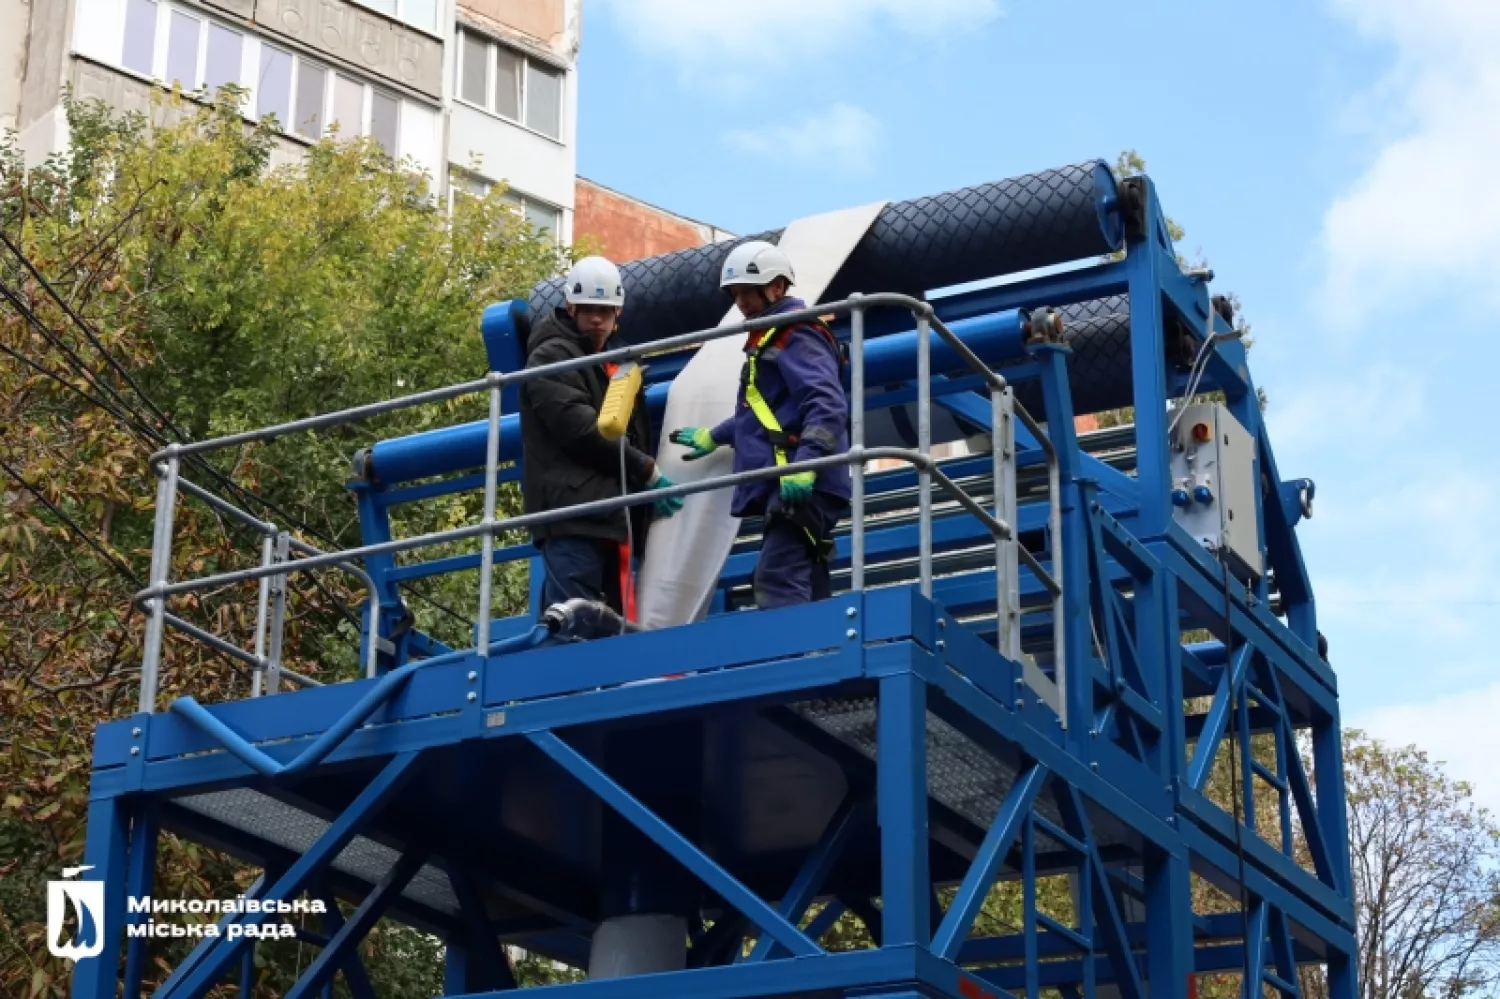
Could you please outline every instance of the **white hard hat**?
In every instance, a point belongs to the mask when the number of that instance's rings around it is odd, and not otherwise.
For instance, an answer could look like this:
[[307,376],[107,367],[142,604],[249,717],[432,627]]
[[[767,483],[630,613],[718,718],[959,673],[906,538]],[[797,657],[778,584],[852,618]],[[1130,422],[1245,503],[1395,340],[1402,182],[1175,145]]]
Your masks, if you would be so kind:
[[623,307],[625,295],[620,271],[612,262],[601,256],[589,256],[576,262],[566,276],[566,300],[568,304]]
[[784,252],[769,242],[754,240],[740,244],[731,251],[725,259],[721,269],[721,289],[739,285],[765,286],[777,277],[784,277],[789,284],[795,281],[790,260]]

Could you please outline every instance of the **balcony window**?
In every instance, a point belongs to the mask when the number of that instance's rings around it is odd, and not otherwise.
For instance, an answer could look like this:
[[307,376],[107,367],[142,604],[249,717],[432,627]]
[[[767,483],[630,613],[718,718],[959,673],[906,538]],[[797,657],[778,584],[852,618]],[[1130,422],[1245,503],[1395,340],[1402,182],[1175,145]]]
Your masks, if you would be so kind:
[[200,36],[203,26],[202,20],[177,10],[171,10],[166,69],[163,79],[168,83],[180,85],[183,90],[191,91],[198,88],[198,63]]
[[326,70],[316,65],[299,58],[297,72],[295,132],[314,141],[322,137],[324,125],[324,101]]
[[127,0],[122,61],[124,67],[144,75],[151,75],[153,71],[157,18],[157,5],[155,0]]
[[292,124],[291,112],[293,59],[292,54],[263,43],[261,47],[259,74],[256,83],[256,115],[261,118],[274,115],[281,128],[289,128]]
[[458,92],[462,100],[554,139],[562,137],[564,78],[563,71],[514,49],[465,29],[462,33],[459,49]]
[[372,93],[369,134],[376,139],[390,156],[396,157],[398,148],[400,102],[394,97],[377,90]]
[[[163,85],[177,85],[190,94],[215,93],[222,86],[234,84],[249,92],[242,113],[249,119],[273,118],[283,132],[312,141],[321,140],[337,122],[342,138],[373,137],[391,158],[411,157],[420,168],[434,173],[441,159],[441,117],[437,107],[397,96],[356,76],[343,74],[197,9],[169,0],[78,0],[73,39],[74,51],[86,58],[148,77]],[[400,10],[416,9],[410,0],[394,0]]]
[[526,125],[552,138],[559,138],[561,133],[562,74],[555,69],[528,60],[526,76]]
[[221,86],[241,83],[244,38],[242,34],[211,22],[207,32],[207,54],[204,72],[204,87],[211,94],[215,94]]
[[[538,231],[547,233],[555,239],[560,239],[562,223],[562,210],[556,206],[511,188],[501,195],[501,200],[512,207],[525,223]],[[449,176],[450,208],[464,197],[482,198],[495,186],[492,182],[465,171],[451,170]]]

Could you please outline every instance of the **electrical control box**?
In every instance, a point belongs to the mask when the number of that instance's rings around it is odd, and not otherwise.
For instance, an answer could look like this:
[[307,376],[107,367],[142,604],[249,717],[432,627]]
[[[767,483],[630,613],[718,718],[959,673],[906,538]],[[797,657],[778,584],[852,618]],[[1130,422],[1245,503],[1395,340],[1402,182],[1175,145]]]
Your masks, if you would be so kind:
[[1225,559],[1238,577],[1259,577],[1264,569],[1257,511],[1256,488],[1256,453],[1252,436],[1221,403],[1188,405],[1180,414],[1170,439],[1172,488],[1171,495],[1175,520],[1202,545]]

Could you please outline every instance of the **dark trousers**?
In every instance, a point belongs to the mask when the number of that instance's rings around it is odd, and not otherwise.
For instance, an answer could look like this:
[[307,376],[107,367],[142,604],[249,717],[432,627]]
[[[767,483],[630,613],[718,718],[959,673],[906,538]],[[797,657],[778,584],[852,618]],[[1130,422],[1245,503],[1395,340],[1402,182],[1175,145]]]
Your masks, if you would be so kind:
[[830,597],[830,562],[818,555],[814,542],[831,538],[836,525],[847,510],[847,500],[821,492],[815,492],[809,500],[793,514],[783,509],[778,496],[773,496],[765,514],[762,546],[754,577],[753,589],[757,606],[764,609],[801,604]]
[[556,537],[538,543],[546,571],[542,597],[544,608],[574,598],[602,601],[618,614],[624,614],[620,567],[620,545],[614,541],[584,537]]

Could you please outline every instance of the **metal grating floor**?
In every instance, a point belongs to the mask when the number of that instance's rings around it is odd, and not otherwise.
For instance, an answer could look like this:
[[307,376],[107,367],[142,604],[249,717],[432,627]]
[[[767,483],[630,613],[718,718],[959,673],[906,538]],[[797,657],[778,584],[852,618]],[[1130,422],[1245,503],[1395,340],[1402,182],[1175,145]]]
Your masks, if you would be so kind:
[[[1015,769],[997,758],[941,718],[928,711],[926,718],[928,793],[934,799],[986,831],[993,822],[1017,776]],[[827,699],[799,702],[791,706],[799,715],[874,762],[876,755],[876,698],[870,697],[843,700]],[[1062,816],[1050,796],[1043,794],[1036,799],[1035,810],[1054,824],[1063,826]]]
[[[331,824],[323,819],[263,793],[242,788],[176,798],[175,804],[300,855],[306,852]],[[375,886],[398,860],[399,852],[365,836],[356,836],[333,861],[332,868]],[[459,907],[445,872],[431,865],[424,865],[415,875],[402,894],[411,901],[448,914],[458,915]]]

